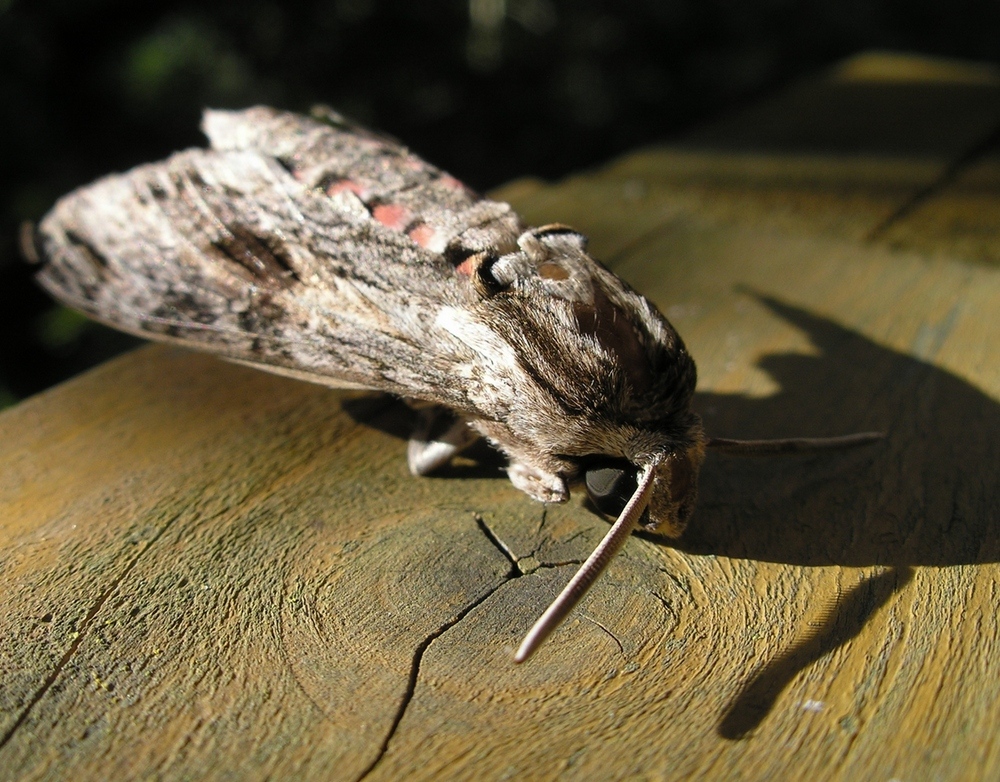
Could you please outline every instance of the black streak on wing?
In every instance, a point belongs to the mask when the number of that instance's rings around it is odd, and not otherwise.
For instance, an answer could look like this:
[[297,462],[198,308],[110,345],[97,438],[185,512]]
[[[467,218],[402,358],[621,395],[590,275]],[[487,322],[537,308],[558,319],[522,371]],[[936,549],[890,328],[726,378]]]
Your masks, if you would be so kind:
[[217,253],[249,272],[257,283],[272,288],[286,287],[300,281],[278,239],[272,236],[257,237],[249,227],[235,223],[226,226],[220,237],[214,240],[204,248],[207,254]]

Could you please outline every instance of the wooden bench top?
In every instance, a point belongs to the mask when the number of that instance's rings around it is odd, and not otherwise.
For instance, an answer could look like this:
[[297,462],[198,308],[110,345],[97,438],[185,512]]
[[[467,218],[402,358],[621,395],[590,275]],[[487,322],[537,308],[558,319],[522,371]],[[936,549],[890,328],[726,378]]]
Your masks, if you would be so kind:
[[885,443],[847,452],[751,459],[712,454],[703,469],[699,506],[687,536],[677,543],[636,535],[575,614],[527,664],[514,666],[510,656],[525,631],[608,527],[577,496],[563,507],[537,505],[509,485],[496,458],[480,451],[436,478],[413,479],[405,466],[408,411],[392,399],[334,392],[171,348],[148,346],[0,414],[0,672],[0,779],[140,779],[739,778],[951,779],[1000,777],[1000,660],[997,586],[1000,574],[1000,75],[984,66],[867,54],[663,148],[649,148],[557,184],[521,180],[499,190],[531,223],[568,222],[591,237],[591,251],[660,305],[684,337],[700,368],[698,409],[717,436],[772,437],[885,430]]

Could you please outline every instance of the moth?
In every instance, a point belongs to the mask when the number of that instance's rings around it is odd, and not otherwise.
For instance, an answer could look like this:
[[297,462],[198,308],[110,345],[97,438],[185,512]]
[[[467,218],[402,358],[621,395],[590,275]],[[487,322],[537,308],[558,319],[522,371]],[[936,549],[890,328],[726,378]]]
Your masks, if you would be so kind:
[[40,223],[29,248],[41,265],[37,280],[57,299],[104,323],[144,337],[187,345],[265,370],[334,387],[373,389],[411,400],[420,412],[408,449],[409,468],[418,476],[435,471],[482,436],[506,455],[512,484],[541,503],[565,502],[573,483],[582,482],[597,509],[617,519],[599,546],[529,632],[514,658],[523,662],[572,609],[637,526],[680,536],[695,506],[698,473],[707,447],[749,452],[855,445],[876,439],[874,432],[815,440],[747,441],[709,439],[692,407],[697,369],[682,340],[653,304],[587,254],[587,238],[563,224],[527,227],[508,204],[485,199],[393,140],[360,127],[330,109],[318,109],[309,117],[258,106],[244,111],[207,111],[202,126],[211,146],[177,153],[165,160],[106,177],[61,199]]

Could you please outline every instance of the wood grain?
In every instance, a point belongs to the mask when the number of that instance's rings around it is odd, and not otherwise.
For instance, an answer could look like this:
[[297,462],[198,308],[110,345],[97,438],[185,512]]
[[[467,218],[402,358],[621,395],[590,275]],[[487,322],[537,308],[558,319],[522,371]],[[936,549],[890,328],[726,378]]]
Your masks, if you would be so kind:
[[1000,365],[1000,273],[976,247],[998,247],[996,178],[979,188],[976,217],[956,227],[958,189],[993,164],[984,143],[1000,124],[1000,83],[989,72],[936,62],[869,55],[672,146],[643,151],[555,186],[523,181],[500,191],[532,222],[567,221],[591,236],[591,249],[665,309],[700,363],[698,406],[711,433],[723,436],[823,435],[876,428],[889,432],[885,444],[843,453],[750,460],[713,454],[703,469],[700,504],[688,536],[676,543],[636,535],[575,615],[527,665],[509,660],[523,632],[607,528],[577,496],[564,507],[537,506],[511,487],[488,451],[478,451],[438,478],[412,479],[404,467],[408,412],[389,399],[340,394],[161,346],[141,349],[0,414],[0,568],[6,588],[0,620],[0,778],[310,779],[485,778],[988,778],[1000,772],[997,583],[1000,578]]

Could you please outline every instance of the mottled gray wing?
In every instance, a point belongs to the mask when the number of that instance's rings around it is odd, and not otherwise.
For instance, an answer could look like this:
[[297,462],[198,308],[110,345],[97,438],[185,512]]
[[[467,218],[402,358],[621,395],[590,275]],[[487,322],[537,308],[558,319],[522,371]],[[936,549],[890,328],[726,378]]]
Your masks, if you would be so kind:
[[270,370],[327,384],[376,388],[469,409],[470,401],[451,381],[458,363],[469,360],[468,348],[444,332],[435,321],[442,307],[460,306],[474,295],[467,275],[456,271],[464,259],[484,247],[514,249],[521,225],[508,205],[485,200],[395,143],[355,127],[329,112],[320,121],[263,107],[240,112],[207,112],[204,124],[212,148],[178,153],[161,163],[141,166],[121,175],[107,177],[60,200],[39,226],[40,283],[58,299],[114,326],[150,338],[176,341]]

